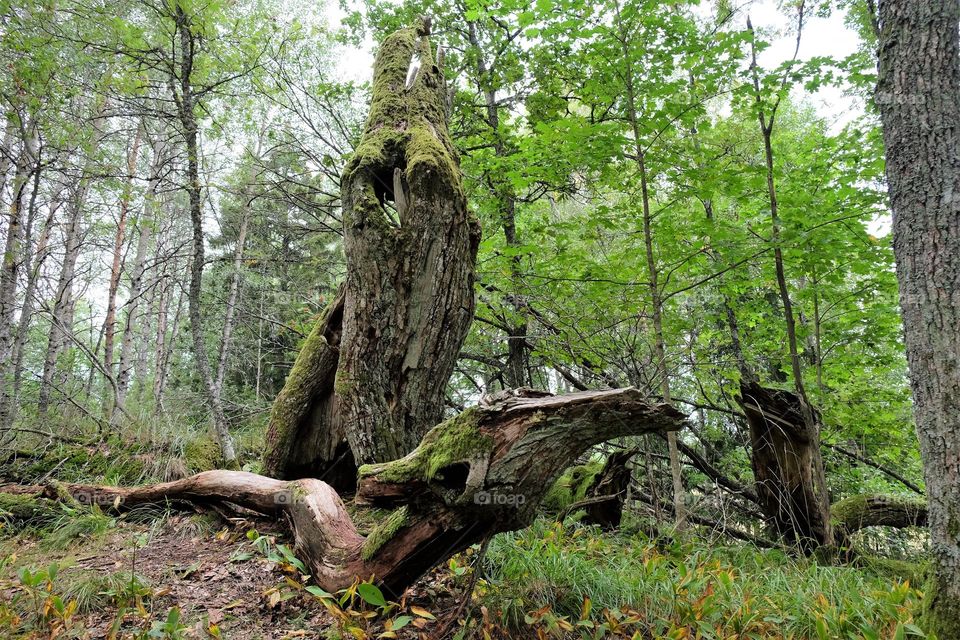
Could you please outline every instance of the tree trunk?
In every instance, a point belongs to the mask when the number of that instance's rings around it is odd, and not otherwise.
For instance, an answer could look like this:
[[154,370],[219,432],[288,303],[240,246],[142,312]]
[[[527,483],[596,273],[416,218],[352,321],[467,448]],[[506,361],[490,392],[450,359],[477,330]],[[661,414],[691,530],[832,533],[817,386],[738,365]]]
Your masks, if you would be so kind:
[[[103,360],[106,367],[112,371],[114,364],[114,340],[116,325],[116,300],[121,276],[123,252],[127,219],[132,193],[133,180],[136,170],[139,151],[144,126],[142,119],[138,124],[135,136],[128,151],[127,162],[127,174],[120,200],[119,215],[114,239],[113,252],[108,292],[106,316],[104,322],[104,355]],[[121,375],[119,373],[117,377],[119,385]]]
[[[37,287],[40,280],[42,267],[48,253],[48,243],[59,204],[52,202],[49,206],[49,213],[42,226],[36,248],[32,256],[26,256],[27,278],[23,296],[23,302],[18,320],[10,366],[13,381],[3,389],[3,405],[0,409],[0,433],[3,433],[13,425],[19,408],[19,395],[22,383],[24,357],[36,305]],[[40,174],[38,170],[34,175],[34,190],[31,196],[31,207],[35,207]]]
[[749,424],[751,443],[751,463],[754,474],[758,502],[774,534],[800,546],[804,551],[809,552],[820,546],[832,543],[829,510],[823,512],[821,496],[816,493],[816,475],[823,472],[819,453],[819,440],[811,438],[798,396],[794,392],[764,387],[754,381],[742,380],[739,402]]
[[893,213],[893,240],[917,430],[924,464],[931,536],[932,570],[925,605],[925,622],[941,638],[960,638],[960,199],[960,45],[958,41],[959,3],[945,0],[882,0],[879,5],[880,18],[878,104],[882,120],[887,160],[887,175]]
[[234,251],[229,289],[224,316],[220,351],[215,378],[215,390],[218,395],[222,394],[222,389],[227,367],[236,312],[236,307],[242,275],[241,271],[243,264],[243,254],[251,212],[250,198],[246,197],[243,212],[237,235]]
[[[530,386],[529,352],[527,339],[529,320],[522,292],[523,288],[521,273],[521,256],[516,253],[510,257],[510,268],[511,291],[505,300],[512,308],[513,316],[504,318],[508,329],[507,344],[508,349],[506,366],[504,371],[506,385],[511,388]],[[472,47],[478,84],[483,95],[486,112],[486,121],[494,140],[493,148],[497,158],[504,159],[509,158],[510,152],[500,128],[500,108],[496,96],[494,69],[488,67],[484,50],[479,40],[475,22],[468,21],[468,37]],[[520,244],[517,237],[516,222],[517,197],[513,187],[504,175],[487,175],[487,179],[498,205],[506,247],[516,250]]]
[[314,476],[341,491],[351,491],[355,488],[357,467],[339,414],[334,386],[340,347],[343,316],[344,292],[342,286],[316,324],[303,345],[281,391],[274,401],[266,438],[267,446],[264,458],[265,472],[272,476],[284,479]]
[[74,288],[77,262],[82,242],[81,218],[88,185],[86,179],[81,178],[71,198],[68,208],[68,216],[64,233],[64,254],[53,304],[50,310],[50,326],[39,394],[38,408],[40,415],[46,415],[51,402],[51,396],[54,389],[65,391],[66,373],[58,359],[68,345],[73,327],[75,305]]
[[[781,223],[776,186],[772,137],[779,99],[774,102],[768,113],[764,107],[757,70],[756,51],[751,41],[752,72],[758,121],[763,139],[767,190],[770,209],[771,235],[779,300],[782,307],[795,393],[788,396],[773,390],[764,389],[748,381],[741,381],[741,395],[752,398],[743,405],[750,421],[752,442],[761,449],[754,449],[752,462],[755,473],[759,470],[766,483],[778,479],[788,483],[781,487],[768,487],[764,501],[778,531],[808,550],[821,545],[830,545],[834,543],[829,510],[829,496],[820,449],[820,432],[819,417],[810,402],[805,389],[792,302],[786,277],[781,238]],[[779,429],[767,419],[754,413],[766,398],[771,398],[781,411],[779,419],[791,412],[797,412]],[[798,40],[803,27],[804,5],[800,4],[799,11]],[[787,500],[775,508],[768,499],[774,495]],[[763,494],[758,476],[758,493]],[[796,482],[809,483],[802,488]],[[792,523],[794,531],[785,530]],[[793,460],[786,459],[792,455],[799,456]],[[748,18],[748,30],[753,30]]]
[[[106,99],[98,99],[92,114],[92,138],[87,149],[83,169],[74,187],[68,202],[68,215],[64,232],[64,256],[55,292],[54,303],[50,311],[51,321],[38,401],[38,410],[41,415],[46,415],[51,401],[51,394],[54,388],[66,391],[67,373],[60,366],[59,358],[71,340],[76,302],[74,291],[77,264],[83,239],[82,226],[83,212],[95,167],[95,159],[105,135],[103,118],[107,107]],[[110,384],[115,393],[115,385]]]
[[114,509],[128,509],[140,504],[176,500],[194,503],[228,502],[270,515],[284,515],[293,529],[298,556],[305,561],[317,585],[332,592],[372,576],[395,598],[433,566],[493,534],[527,527],[537,515],[540,502],[558,475],[590,446],[617,437],[675,430],[681,427],[685,416],[667,404],[650,405],[636,389],[618,389],[530,399],[507,392],[436,426],[408,456],[391,462],[361,467],[357,502],[361,506],[392,510],[366,538],[359,535],[338,494],[326,483],[313,479],[283,481],[238,471],[209,471],[182,480],[137,488],[77,485],[42,487],[3,487],[8,491],[41,493],[60,498],[64,491],[78,500]]
[[[17,157],[12,184],[11,200],[8,211],[6,235],[0,271],[0,383],[6,388],[11,383],[10,376],[15,337],[14,330],[14,319],[16,308],[16,291],[22,258],[21,249],[23,230],[23,200],[31,172],[34,168],[36,150],[31,139],[34,131],[32,125],[23,126],[21,148]],[[7,414],[12,411],[11,398],[5,398],[0,404],[0,424],[7,424],[11,421]]]
[[[442,419],[446,385],[471,322],[474,308],[473,273],[480,227],[468,212],[456,155],[447,131],[444,76],[433,60],[425,20],[418,27],[399,30],[383,41],[376,59],[371,109],[362,140],[343,173],[342,193],[347,271],[341,311],[335,304],[313,331],[289,376],[272,415],[266,459],[267,472],[282,477],[322,474],[341,463],[386,461],[399,458],[416,446],[424,432]],[[344,425],[350,425],[345,434],[353,460],[339,441]]]
[[611,530],[619,528],[628,491],[632,478],[632,469],[627,465],[638,450],[631,450],[614,452],[608,456],[601,471],[592,481],[585,494],[587,499],[595,500],[584,506],[586,513],[585,522],[599,525],[602,529]]
[[[155,222],[154,208],[159,185],[162,160],[159,148],[155,146],[153,164],[150,181],[144,197],[143,214],[137,225],[138,229],[138,239],[130,276],[129,295],[126,305],[126,315],[121,336],[121,345],[117,378],[117,392],[120,406],[124,405],[130,382],[134,356],[134,340],[138,333],[137,329],[140,319],[141,298],[143,295],[146,257]],[[111,421],[115,423],[120,417],[118,411],[112,411]]]
[[[643,223],[645,254],[651,300],[654,335],[654,352],[656,376],[659,380],[663,402],[671,403],[670,371],[666,359],[666,350],[662,323],[663,305],[658,282],[658,270],[654,253],[647,167],[644,149],[640,131],[639,116],[636,105],[636,92],[633,79],[633,64],[629,47],[629,38],[622,21],[618,4],[617,17],[623,51],[625,70],[624,76],[627,101],[627,114],[633,136],[635,159],[641,182],[641,204]],[[667,435],[676,528],[683,529],[686,525],[686,509],[676,433],[671,432]]]
[[212,418],[215,433],[225,465],[229,468],[236,466],[236,455],[228,423],[215,384],[207,352],[201,308],[202,276],[205,264],[205,238],[203,229],[202,190],[199,175],[199,130],[195,112],[196,98],[193,91],[194,39],[196,35],[192,30],[190,18],[178,3],[175,10],[175,20],[180,52],[178,64],[179,95],[174,88],[174,78],[170,77],[175,99],[187,157],[187,169],[186,174],[192,232],[193,246],[188,297],[188,311],[191,327],[194,360]]

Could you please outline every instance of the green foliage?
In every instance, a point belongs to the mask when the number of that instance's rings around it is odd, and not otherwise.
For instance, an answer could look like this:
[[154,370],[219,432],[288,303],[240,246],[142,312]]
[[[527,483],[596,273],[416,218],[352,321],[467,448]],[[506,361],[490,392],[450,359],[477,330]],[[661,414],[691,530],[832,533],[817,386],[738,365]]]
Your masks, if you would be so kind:
[[49,532],[43,537],[43,544],[55,549],[64,549],[75,540],[82,539],[88,540],[105,534],[116,526],[116,521],[102,512],[97,505],[85,506],[79,505],[75,507],[63,506],[59,517],[48,525]]
[[527,531],[495,537],[487,556],[487,577],[479,588],[479,601],[491,611],[490,621],[502,620],[507,629],[540,629],[550,636],[561,637],[575,627],[625,638],[637,631],[657,637],[833,638],[842,637],[884,638],[922,636],[913,617],[918,612],[922,594],[908,582],[876,576],[849,568],[828,567],[789,558],[779,551],[762,551],[748,547],[705,547],[699,542],[674,542],[666,544],[640,536],[605,536],[590,528],[567,528],[540,521]]

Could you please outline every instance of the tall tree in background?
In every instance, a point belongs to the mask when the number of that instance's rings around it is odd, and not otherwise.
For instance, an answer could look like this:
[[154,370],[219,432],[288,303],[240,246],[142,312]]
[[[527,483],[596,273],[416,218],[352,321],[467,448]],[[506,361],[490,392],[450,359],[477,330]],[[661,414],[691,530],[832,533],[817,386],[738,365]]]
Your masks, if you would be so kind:
[[926,483],[933,558],[931,578],[927,586],[927,625],[941,638],[960,638],[960,36],[960,4],[952,0],[882,0],[879,4],[879,75],[876,99],[882,118],[887,159],[887,173],[894,219],[894,244],[908,362]]
[[[804,383],[803,368],[797,334],[797,321],[786,272],[782,239],[783,229],[777,191],[773,138],[777,113],[788,86],[788,72],[798,56],[804,26],[805,4],[801,1],[798,6],[797,32],[794,53],[778,85],[776,77],[771,91],[769,78],[762,83],[759,73],[753,27],[748,16],[747,27],[752,36],[750,73],[753,87],[754,106],[762,137],[766,187],[770,217],[770,242],[772,246],[779,303],[782,308],[790,364],[795,394],[785,394],[762,387],[750,377],[741,381],[741,402],[751,428],[752,460],[760,497],[774,528],[808,548],[833,544],[829,506],[830,502],[820,450],[820,431],[819,416],[809,400]],[[775,425],[767,415],[785,416],[793,413],[794,419],[779,420]],[[773,95],[765,95],[764,89]]]

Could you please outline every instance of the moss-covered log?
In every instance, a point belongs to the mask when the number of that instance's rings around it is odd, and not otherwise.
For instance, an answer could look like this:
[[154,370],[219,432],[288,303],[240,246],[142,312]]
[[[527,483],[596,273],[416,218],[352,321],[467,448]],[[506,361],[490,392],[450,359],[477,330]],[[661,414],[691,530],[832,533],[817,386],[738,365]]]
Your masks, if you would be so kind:
[[430,430],[419,447],[405,457],[392,462],[361,467],[357,502],[391,511],[366,537],[359,534],[339,495],[326,483],[312,479],[285,481],[238,471],[210,471],[172,482],[132,488],[74,484],[0,489],[99,504],[107,509],[124,510],[143,503],[177,501],[195,504],[226,502],[287,519],[293,531],[296,548],[319,585],[330,591],[348,586],[358,577],[375,576],[385,588],[397,594],[437,563],[494,533],[521,528],[531,523],[552,482],[575,459],[594,444],[616,437],[680,429],[685,417],[670,405],[649,405],[636,389],[576,393],[557,397],[505,395],[444,422]]
[[927,505],[925,500],[910,496],[869,494],[852,496],[831,505],[831,515],[837,534],[838,541],[844,542],[849,535],[864,528],[874,526],[888,526],[898,528],[917,526],[922,527],[927,525]]

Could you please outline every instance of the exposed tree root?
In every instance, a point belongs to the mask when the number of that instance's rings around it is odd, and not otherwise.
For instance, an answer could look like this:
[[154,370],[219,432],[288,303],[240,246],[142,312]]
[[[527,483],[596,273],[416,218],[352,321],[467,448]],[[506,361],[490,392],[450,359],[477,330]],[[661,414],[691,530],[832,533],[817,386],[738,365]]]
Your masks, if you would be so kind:
[[346,587],[357,577],[375,576],[390,592],[398,593],[439,562],[494,533],[526,527],[535,517],[538,505],[558,474],[590,446],[615,437],[680,429],[685,417],[670,405],[646,403],[635,388],[547,397],[523,397],[522,390],[499,396],[435,427],[407,457],[388,463],[361,467],[357,502],[394,510],[365,538],[358,533],[338,494],[327,483],[314,479],[285,481],[240,471],[213,470],[171,482],[130,488],[57,483],[32,487],[9,485],[0,490],[96,504],[117,511],[147,503],[181,501],[196,505],[228,503],[287,520],[294,534],[297,552],[307,564],[317,584],[330,591]]

